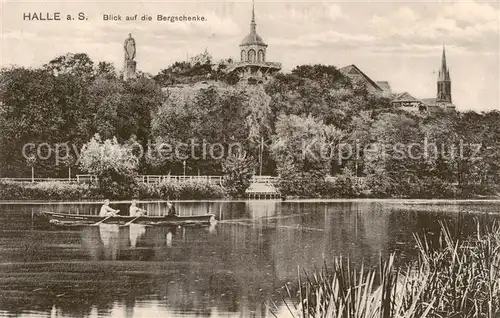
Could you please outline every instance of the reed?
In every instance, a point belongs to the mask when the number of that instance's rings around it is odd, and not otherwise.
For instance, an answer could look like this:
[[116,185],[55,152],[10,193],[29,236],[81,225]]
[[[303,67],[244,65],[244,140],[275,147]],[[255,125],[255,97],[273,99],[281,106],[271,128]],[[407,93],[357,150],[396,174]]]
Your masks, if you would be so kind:
[[483,231],[477,225],[477,236],[465,240],[453,239],[447,226],[442,223],[440,235],[437,244],[430,244],[428,238],[414,235],[418,249],[418,261],[404,267],[396,267],[394,253],[385,261],[381,259],[378,269],[357,268],[347,259],[340,257],[334,259],[332,269],[325,265],[321,270],[299,273],[297,293],[294,293],[286,286],[289,300],[284,302],[293,317],[386,318],[399,317],[403,318],[448,317],[480,317],[491,318],[500,317],[500,229],[496,224]]

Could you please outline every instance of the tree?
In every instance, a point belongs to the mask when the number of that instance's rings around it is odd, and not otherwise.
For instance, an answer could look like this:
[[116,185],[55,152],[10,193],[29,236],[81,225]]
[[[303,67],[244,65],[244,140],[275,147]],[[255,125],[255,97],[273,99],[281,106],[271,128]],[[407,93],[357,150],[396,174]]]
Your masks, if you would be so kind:
[[237,196],[241,197],[245,194],[245,190],[250,186],[250,181],[256,169],[257,164],[253,157],[248,156],[244,153],[240,152],[240,153],[231,154],[222,161],[222,170],[224,174],[224,185],[228,190],[229,194],[233,196]]
[[391,180],[393,187],[391,187],[395,192],[390,195],[402,195],[410,192],[412,184],[417,183],[422,174],[426,169],[425,165],[423,145],[423,137],[417,122],[413,119],[403,114],[383,113],[373,123],[370,131],[370,135],[374,141],[370,148],[365,150],[364,157],[365,173],[368,175],[377,175],[385,180]]
[[214,85],[208,88],[194,91],[176,90],[170,91],[165,103],[160,108],[152,122],[152,137],[160,143],[167,144],[171,147],[178,149],[178,154],[174,157],[170,156],[163,161],[155,159],[155,163],[181,172],[181,162],[185,160],[191,161],[189,166],[198,166],[206,173],[221,173],[221,159],[229,154],[231,147],[236,146],[247,150],[249,131],[249,117],[251,113],[248,97],[244,92],[232,89],[224,90],[218,90]]
[[120,197],[127,196],[136,184],[135,177],[136,179],[139,160],[133,153],[134,149],[129,145],[119,144],[116,138],[103,140],[99,135],[95,135],[89,142],[82,147],[79,160],[81,169],[89,174],[96,175],[99,181],[99,187],[104,195],[112,197]]
[[301,117],[294,115],[286,116],[281,114],[276,125],[276,133],[272,138],[271,152],[273,157],[276,162],[278,172],[282,180],[280,187],[282,192],[286,194],[299,193],[309,195],[318,194],[326,176],[330,171],[330,166],[340,141],[344,136],[342,132],[330,125],[325,125],[322,121],[318,120],[311,116]]
[[99,62],[96,68],[95,73],[97,77],[111,78],[115,78],[117,77],[117,73],[116,69],[112,63],[102,61],[100,62]]
[[86,80],[91,80],[95,77],[94,68],[94,63],[86,53],[67,53],[66,55],[62,55],[55,58],[48,63],[44,65],[44,69],[45,69],[51,72],[55,75],[64,74],[69,74],[74,75]]

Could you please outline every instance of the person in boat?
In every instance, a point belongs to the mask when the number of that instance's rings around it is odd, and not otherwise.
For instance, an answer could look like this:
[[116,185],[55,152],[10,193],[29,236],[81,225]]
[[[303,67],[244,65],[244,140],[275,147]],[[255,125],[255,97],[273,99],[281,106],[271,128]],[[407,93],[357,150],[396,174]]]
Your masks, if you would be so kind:
[[108,199],[106,199],[101,207],[100,211],[99,216],[110,216],[115,215],[120,211],[114,209],[109,206],[110,202]]
[[167,202],[167,206],[168,208],[166,216],[175,216],[177,215],[176,212],[175,206],[170,202]]
[[147,211],[143,209],[138,208],[137,205],[137,201],[135,200],[133,200],[129,209],[129,216],[135,216],[146,215],[144,214],[148,212]]

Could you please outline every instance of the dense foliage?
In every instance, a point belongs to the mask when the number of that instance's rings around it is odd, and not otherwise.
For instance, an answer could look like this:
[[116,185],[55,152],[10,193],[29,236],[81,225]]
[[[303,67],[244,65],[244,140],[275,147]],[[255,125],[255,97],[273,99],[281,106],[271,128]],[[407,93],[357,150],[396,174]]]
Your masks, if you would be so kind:
[[86,54],[68,54],[56,58],[39,69],[19,67],[11,67],[0,71],[0,91],[2,104],[0,106],[0,176],[25,177],[30,170],[22,153],[23,146],[34,143],[25,149],[30,156],[36,154],[35,171],[38,177],[50,177],[65,176],[68,168],[61,162],[69,155],[77,158],[82,145],[87,142],[97,133],[106,139],[115,137],[120,141],[126,140],[135,135],[138,141],[145,144],[150,137],[150,125],[152,112],[161,104],[162,96],[160,88],[153,80],[144,75],[126,82],[121,79],[111,64],[104,62],[94,64]]
[[102,141],[100,136],[96,135],[87,143],[81,149],[79,161],[81,170],[89,174],[97,176],[100,190],[107,197],[124,197],[130,190],[136,186],[136,181],[139,158],[135,157],[133,144],[119,144],[116,138]]
[[125,193],[122,186],[115,183],[116,189],[112,188],[108,190],[111,196],[104,194],[97,184],[87,183],[65,183],[64,182],[44,182],[38,183],[0,182],[0,200],[60,200],[64,201],[73,200],[97,200],[106,198],[119,199],[128,199],[132,198],[141,199],[177,200],[208,199],[216,199],[225,198],[227,194],[225,190],[220,186],[206,183],[186,182],[175,183],[145,184],[138,184],[132,187],[127,188]]
[[[215,62],[207,51],[184,62],[177,62],[153,76],[141,73],[135,80],[123,81],[112,65],[105,62],[94,63],[86,54],[69,54],[58,57],[38,69],[14,67],[1,70],[0,143],[0,176],[29,177],[33,165],[36,176],[65,177],[69,168],[80,168],[80,149],[97,133],[103,140],[116,138],[117,144],[125,144],[131,140],[142,146],[145,153],[137,162],[136,173],[143,174],[225,175],[231,192],[241,194],[247,184],[248,174],[281,175],[280,189],[285,194],[307,197],[365,196],[386,197],[452,197],[496,194],[500,181],[500,112],[449,112],[415,113],[393,108],[389,98],[370,94],[362,84],[351,81],[333,66],[317,65],[299,65],[289,73],[279,73],[265,85],[243,85],[225,72],[232,61]],[[27,156],[22,155],[23,146],[30,143],[39,144],[48,143],[46,147],[27,147]],[[231,163],[230,158],[245,152],[246,160]]]

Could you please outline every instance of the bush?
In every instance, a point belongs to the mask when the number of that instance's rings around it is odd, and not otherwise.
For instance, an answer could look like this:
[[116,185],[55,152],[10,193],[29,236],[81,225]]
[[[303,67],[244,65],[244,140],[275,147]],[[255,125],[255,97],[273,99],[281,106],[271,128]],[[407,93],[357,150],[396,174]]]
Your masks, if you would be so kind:
[[174,183],[170,183],[164,182],[156,186],[160,198],[163,199],[173,198],[178,199],[201,199],[218,198],[222,198],[226,196],[225,190],[219,186],[203,182],[192,182]]
[[414,198],[433,199],[450,198],[454,198],[457,194],[457,190],[455,186],[436,177],[427,177],[422,179],[417,180],[415,183],[410,185],[408,196]]
[[142,199],[205,199],[222,198],[226,196],[226,191],[220,186],[202,182],[191,182],[173,183],[164,182],[157,184],[140,184],[134,189],[133,194],[136,197]]
[[322,192],[323,197],[334,198],[351,198],[365,196],[369,196],[369,192],[367,189],[367,185],[365,179],[360,179],[354,176],[350,172],[346,172],[337,176],[333,180],[325,182],[324,187],[323,194]]
[[327,187],[327,184],[324,179],[324,175],[318,174],[315,172],[294,172],[286,176],[282,176],[278,184],[278,187],[281,193],[285,195],[296,196],[306,198],[314,198],[321,197]]
[[251,181],[252,176],[257,167],[257,163],[252,157],[248,157],[245,155],[231,155],[222,161],[222,166],[224,174],[224,186],[227,190],[230,196],[235,197],[241,197],[245,195],[245,191],[249,188]]
[[205,183],[171,183],[149,184],[139,184],[129,187],[121,186],[116,183],[116,192],[110,192],[103,193],[97,185],[78,183],[48,182],[35,183],[0,182],[0,200],[73,200],[96,199],[110,198],[111,199],[128,199],[132,198],[149,199],[203,199],[222,198],[226,196],[224,188],[216,185]]
[[466,185],[461,185],[458,190],[457,190],[460,196],[464,198],[468,198],[480,195],[485,196],[493,195],[497,194],[498,189],[497,191],[494,186],[483,184],[464,184]]
[[71,200],[94,199],[101,199],[103,195],[100,195],[97,187],[90,184],[78,183],[64,183],[55,181],[57,182],[29,183],[7,182],[0,182],[0,200]]

